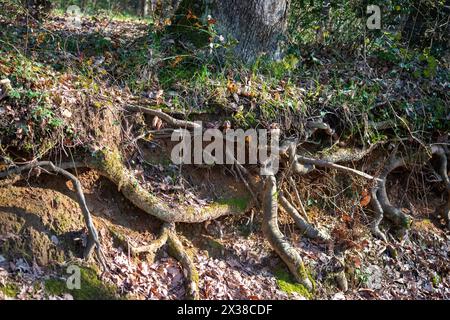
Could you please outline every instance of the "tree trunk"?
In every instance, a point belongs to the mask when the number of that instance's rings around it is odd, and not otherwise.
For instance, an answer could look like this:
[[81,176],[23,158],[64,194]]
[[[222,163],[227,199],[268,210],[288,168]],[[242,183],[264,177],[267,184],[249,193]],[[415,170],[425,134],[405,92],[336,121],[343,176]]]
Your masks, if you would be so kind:
[[167,0],[173,3],[172,7],[177,10],[175,21],[182,25],[186,24],[185,16],[190,12],[206,21],[208,15],[212,16],[209,22],[213,21],[218,32],[227,39],[235,39],[238,43],[234,46],[236,56],[246,62],[250,62],[262,54],[266,54],[270,57],[276,59],[280,57],[280,45],[287,28],[288,14],[290,6],[290,0],[182,0]]
[[254,60],[256,57],[264,53],[275,59],[279,58],[280,50],[279,44],[286,30],[290,0],[214,0],[212,8],[212,18],[217,20],[217,27],[220,33],[227,37],[231,36],[236,39],[238,43],[235,48],[236,54],[243,60],[247,62]]
[[141,4],[140,8],[141,10],[140,15],[143,17],[147,17],[149,13],[150,4],[150,0],[140,0],[140,4]]

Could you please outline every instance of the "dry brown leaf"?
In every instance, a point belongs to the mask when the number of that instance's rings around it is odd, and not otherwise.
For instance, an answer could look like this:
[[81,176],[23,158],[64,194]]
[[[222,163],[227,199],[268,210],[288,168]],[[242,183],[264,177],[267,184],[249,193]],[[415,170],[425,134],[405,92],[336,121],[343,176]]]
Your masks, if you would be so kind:
[[371,199],[370,193],[366,190],[364,190],[362,194],[362,197],[360,201],[360,205],[363,207],[367,207],[370,203]]

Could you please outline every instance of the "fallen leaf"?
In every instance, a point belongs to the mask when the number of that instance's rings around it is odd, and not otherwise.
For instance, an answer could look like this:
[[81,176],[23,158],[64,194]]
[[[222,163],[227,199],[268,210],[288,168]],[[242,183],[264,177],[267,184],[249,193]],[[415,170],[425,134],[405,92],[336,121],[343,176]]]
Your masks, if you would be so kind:
[[371,199],[370,193],[366,190],[364,190],[362,194],[362,197],[360,201],[360,205],[363,207],[367,207],[370,203]]

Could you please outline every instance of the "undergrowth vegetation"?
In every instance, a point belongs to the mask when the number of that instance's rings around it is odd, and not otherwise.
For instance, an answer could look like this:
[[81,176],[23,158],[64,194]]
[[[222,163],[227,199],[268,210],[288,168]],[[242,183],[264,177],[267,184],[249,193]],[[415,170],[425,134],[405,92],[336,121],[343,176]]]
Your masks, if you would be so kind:
[[10,79],[12,88],[7,101],[2,101],[2,114],[10,115],[13,120],[21,110],[20,105],[29,110],[26,121],[8,121],[8,126],[1,126],[6,136],[32,140],[22,143],[34,148],[34,156],[42,156],[45,151],[38,147],[50,135],[65,137],[77,134],[58,109],[60,95],[49,90],[69,86],[80,91],[80,96],[89,95],[89,98],[75,98],[79,104],[101,97],[101,102],[90,101],[95,105],[116,102],[106,88],[114,85],[125,89],[132,95],[153,101],[162,108],[188,113],[220,113],[238,127],[269,126],[275,122],[288,133],[298,132],[304,119],[316,117],[331,122],[344,138],[361,143],[372,143],[384,137],[366,126],[368,122],[392,121],[392,134],[400,138],[414,135],[426,142],[449,130],[448,93],[448,65],[441,42],[432,39],[446,37],[436,30],[432,35],[428,46],[410,46],[412,34],[404,35],[406,26],[399,30],[400,21],[404,21],[413,13],[404,11],[402,3],[394,1],[383,7],[383,30],[365,30],[362,3],[344,2],[332,3],[324,14],[322,6],[300,2],[303,9],[293,10],[290,26],[290,37],[286,43],[286,55],[276,62],[262,56],[251,65],[241,65],[227,53],[234,43],[224,43],[222,36],[215,31],[213,19],[179,12],[172,19],[183,19],[183,28],[143,21],[131,26],[105,11],[90,17],[91,8],[84,11],[82,30],[72,30],[56,9],[56,22],[51,25],[30,19],[28,24],[22,24],[22,8],[7,0],[1,18],[2,24],[0,77]]

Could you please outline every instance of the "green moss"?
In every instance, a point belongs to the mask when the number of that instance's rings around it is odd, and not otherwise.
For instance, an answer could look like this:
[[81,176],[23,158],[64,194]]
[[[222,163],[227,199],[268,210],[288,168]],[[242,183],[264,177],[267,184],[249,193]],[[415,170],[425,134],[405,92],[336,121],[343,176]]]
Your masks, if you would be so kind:
[[216,258],[219,257],[223,257],[225,253],[225,248],[223,244],[221,242],[209,237],[206,240],[206,249],[208,253],[209,256],[212,257]]
[[81,279],[81,284],[80,289],[68,289],[65,282],[60,279],[50,279],[45,281],[45,289],[48,294],[55,295],[61,295],[65,293],[69,293],[77,300],[110,300],[118,298],[115,288],[112,286],[104,284],[98,277],[96,272],[93,269],[80,267]]
[[438,287],[439,285],[442,281],[442,279],[439,274],[434,274],[432,278],[432,282],[434,287]]
[[[313,297],[312,293],[308,291],[306,287],[301,284],[297,283],[293,278],[290,273],[281,267],[276,269],[274,273],[277,283],[278,287],[283,291],[289,294],[296,293],[301,295],[307,299],[312,299]],[[304,266],[302,272],[304,272],[313,284],[314,289],[315,287],[315,282],[307,271]]]
[[208,239],[208,245],[212,247],[213,248],[218,249],[222,249],[224,248],[223,244],[216,240],[212,239]]
[[242,197],[240,198],[229,198],[221,199],[216,202],[219,205],[224,205],[228,206],[233,209],[241,212],[246,210],[249,199],[248,197]]
[[8,297],[16,297],[19,292],[19,288],[14,284],[8,283],[4,285],[0,285],[0,291],[5,295]]

